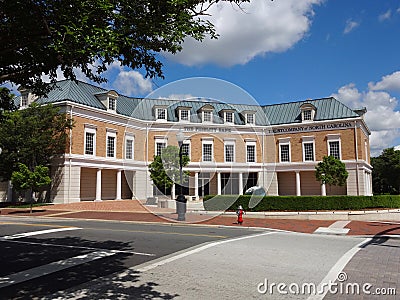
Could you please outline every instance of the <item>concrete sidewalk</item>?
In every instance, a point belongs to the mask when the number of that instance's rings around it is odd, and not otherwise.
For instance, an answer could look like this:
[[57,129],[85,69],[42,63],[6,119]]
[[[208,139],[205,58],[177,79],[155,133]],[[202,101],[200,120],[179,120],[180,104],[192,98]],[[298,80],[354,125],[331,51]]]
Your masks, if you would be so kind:
[[[170,224],[229,226],[238,226],[234,212],[210,212],[195,210],[191,211],[189,207],[185,222],[177,222],[177,215],[174,210],[143,205],[139,200],[112,200],[98,202],[83,202],[67,204],[58,204],[47,206],[35,207],[33,213],[29,214],[29,209],[1,208],[1,215],[16,216],[35,216],[55,218],[106,220],[138,222],[150,222]],[[379,235],[400,235],[400,212],[392,211],[381,211],[356,212],[358,216],[362,215],[365,221],[348,220],[349,212],[320,212],[292,213],[287,212],[277,213],[273,212],[259,213],[247,213],[244,217],[243,227],[250,227],[269,228],[273,229],[306,233],[318,233],[348,235],[366,235],[370,236]],[[380,221],[367,221],[369,216],[376,217],[384,218]],[[336,218],[341,215],[342,219]],[[384,216],[388,217],[385,222]]]

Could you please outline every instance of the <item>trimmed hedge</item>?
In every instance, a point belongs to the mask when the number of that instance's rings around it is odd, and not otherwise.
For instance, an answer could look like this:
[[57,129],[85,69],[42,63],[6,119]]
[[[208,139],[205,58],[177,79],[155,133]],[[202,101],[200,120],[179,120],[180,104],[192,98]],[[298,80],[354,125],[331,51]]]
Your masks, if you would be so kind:
[[[30,208],[30,203],[28,202],[0,202],[0,208]],[[38,203],[34,202],[32,206],[34,207],[41,206],[54,205],[51,203]]]
[[247,211],[294,211],[337,210],[357,210],[381,208],[400,208],[400,195],[387,195],[365,196],[267,196],[263,197],[259,196],[243,195],[220,195],[216,196],[210,195],[204,198],[204,208],[209,211],[215,211],[236,210],[240,204]]

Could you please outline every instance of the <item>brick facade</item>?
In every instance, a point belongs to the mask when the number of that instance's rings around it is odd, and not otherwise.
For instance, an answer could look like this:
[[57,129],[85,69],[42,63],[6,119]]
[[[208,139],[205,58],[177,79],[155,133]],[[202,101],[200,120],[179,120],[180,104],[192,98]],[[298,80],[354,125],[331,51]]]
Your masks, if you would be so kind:
[[[144,99],[138,102],[126,97],[120,98],[115,91],[108,91],[80,82],[76,83],[64,81],[60,85],[76,85],[68,91],[80,90],[80,94],[73,94],[64,99],[60,99],[56,88],[45,100],[37,99],[43,103],[53,102],[66,112],[72,115],[75,124],[71,134],[71,154],[68,146],[64,160],[57,162],[53,168],[53,174],[56,178],[51,189],[51,201],[58,202],[129,198],[145,199],[153,195],[154,186],[149,177],[148,166],[152,161],[156,151],[156,142],[165,140],[166,145],[178,146],[176,134],[181,130],[190,144],[190,162],[185,169],[190,172],[190,184],[187,188],[190,195],[197,199],[202,193],[217,194],[238,189],[240,194],[250,185],[262,186],[268,195],[318,195],[322,193],[321,183],[315,181],[314,172],[316,164],[328,155],[328,141],[334,137],[340,144],[341,159],[346,165],[349,175],[346,186],[338,188],[326,187],[327,194],[369,195],[372,193],[369,139],[369,133],[362,116],[332,98],[310,100],[260,108],[229,105],[214,103],[208,104],[201,101],[191,101]],[[95,153],[90,155],[85,154],[85,130],[95,132]],[[304,141],[313,142],[315,159],[311,161],[303,161],[303,145]],[[290,144],[290,162],[280,162],[280,142]],[[235,115],[235,124],[230,123],[224,124],[224,119],[217,119],[228,106]],[[115,136],[115,157],[106,157],[108,134]],[[213,154],[212,161],[203,161],[203,143],[213,143]],[[184,122],[177,120],[180,106],[190,110],[192,119]],[[133,139],[133,159],[125,159],[126,136]],[[234,145],[234,162],[225,162],[225,143]],[[214,113],[212,122],[202,123],[202,111],[205,107]],[[247,145],[255,145],[255,162],[247,163]],[[166,112],[166,120],[155,120],[154,110],[161,106]],[[110,111],[107,107],[108,97],[115,97],[117,111]],[[303,120],[303,113],[308,110],[312,110],[312,120]],[[245,124],[249,113],[254,113],[255,124]],[[263,123],[264,114],[269,114],[271,124]],[[0,196],[5,198],[4,186],[0,186]],[[229,177],[231,179],[230,188],[224,189]],[[126,110],[130,105],[137,105],[134,109]],[[79,101],[74,100],[82,95],[86,96]]]

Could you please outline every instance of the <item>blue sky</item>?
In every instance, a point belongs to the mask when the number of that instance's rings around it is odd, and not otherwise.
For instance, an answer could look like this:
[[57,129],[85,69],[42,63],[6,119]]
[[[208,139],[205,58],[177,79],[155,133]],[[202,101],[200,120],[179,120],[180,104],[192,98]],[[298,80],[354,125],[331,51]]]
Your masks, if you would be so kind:
[[[191,63],[190,59],[177,57],[164,59],[166,80],[155,80],[158,87],[178,79],[200,76],[213,77],[225,80],[240,86],[256,99],[261,104],[269,104],[323,97],[334,96],[351,107],[367,106],[368,110],[366,117],[367,123],[372,132],[371,143],[374,154],[378,154],[381,149],[400,144],[400,106],[398,100],[400,96],[400,72],[400,41],[400,1],[388,0],[372,0],[290,1],[277,0],[266,4],[271,12],[268,17],[276,22],[283,18],[293,25],[298,24],[298,32],[289,32],[282,26],[266,25],[265,31],[272,26],[270,34],[277,39],[286,39],[287,43],[277,49],[267,44],[263,49],[256,41],[256,47],[261,47],[260,52],[245,63],[232,59],[232,63],[226,62],[219,64],[213,58],[205,59],[200,63]],[[242,47],[241,37],[245,43],[269,37],[258,32],[249,38],[240,34],[241,28],[240,24],[233,31],[238,39],[232,43],[220,41],[228,46],[218,48],[228,56],[232,46]],[[252,20],[258,12],[250,12],[247,21],[259,27],[262,22]],[[286,11],[273,12],[278,6],[283,6]],[[221,38],[226,29],[220,24]],[[305,26],[301,17],[306,18],[309,23]],[[211,48],[210,55],[215,54],[216,48]],[[256,4],[269,1],[255,0]],[[303,2],[301,7],[296,6],[296,2]],[[203,47],[202,51],[207,52],[207,47]]]
[[[183,51],[177,55],[164,54],[159,56],[164,64],[165,79],[148,80],[144,78],[141,70],[128,70],[114,64],[105,76],[110,80],[105,86],[126,95],[141,97],[149,94],[157,96],[157,89],[161,86],[165,97],[173,95],[185,95],[216,98],[221,97],[218,87],[214,88],[202,81],[201,89],[196,89],[191,85],[186,85],[186,89],[172,82],[188,78],[199,77],[217,78],[219,82],[236,85],[245,91],[260,104],[270,104],[334,96],[352,108],[367,106],[366,122],[371,130],[371,146],[373,155],[378,155],[382,149],[400,144],[400,0],[254,0],[249,4],[244,4],[241,11],[229,4],[219,4],[211,9],[209,18],[215,25],[220,36],[218,40],[207,40],[199,44],[189,39],[185,41]],[[225,96],[233,98],[243,92],[234,92]]]

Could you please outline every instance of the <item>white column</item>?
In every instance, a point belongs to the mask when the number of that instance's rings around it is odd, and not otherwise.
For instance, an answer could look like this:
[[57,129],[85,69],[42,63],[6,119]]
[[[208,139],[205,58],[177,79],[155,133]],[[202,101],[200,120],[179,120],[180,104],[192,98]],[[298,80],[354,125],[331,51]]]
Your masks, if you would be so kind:
[[221,195],[221,174],[219,171],[217,174],[217,195]]
[[175,190],[176,186],[175,183],[174,183],[171,188],[171,195],[172,199],[176,199],[176,195]]
[[243,173],[239,173],[239,195],[243,195]]
[[102,171],[101,169],[97,169],[96,178],[96,196],[95,201],[102,201],[101,198],[101,189],[102,175]]
[[13,192],[12,184],[11,179],[9,182],[8,180],[7,193],[7,202],[12,202],[13,198],[12,200]]
[[321,186],[321,194],[322,196],[326,196],[326,186],[324,182],[323,182]]
[[300,171],[296,171],[296,196],[301,196],[301,186],[300,175]]
[[196,172],[193,174],[195,175],[194,178],[194,195],[196,198],[197,200],[199,196],[198,191],[199,185],[198,180],[199,174],[200,173]]
[[118,170],[117,173],[117,178],[116,195],[116,200],[121,200],[122,198],[121,192],[122,186],[122,180],[121,175],[122,171],[120,170]]

